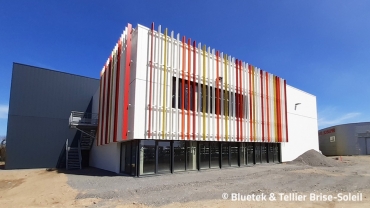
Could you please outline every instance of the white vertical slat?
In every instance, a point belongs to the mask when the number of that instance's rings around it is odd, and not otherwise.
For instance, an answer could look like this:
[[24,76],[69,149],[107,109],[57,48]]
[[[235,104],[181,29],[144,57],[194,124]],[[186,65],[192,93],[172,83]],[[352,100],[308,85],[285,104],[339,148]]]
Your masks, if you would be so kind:
[[243,77],[243,92],[244,96],[243,105],[244,114],[243,123],[243,129],[244,141],[247,141],[248,139],[248,134],[247,136],[248,128],[247,120],[248,114],[248,99],[247,86],[248,80],[247,73],[246,73],[248,68],[247,67],[245,62],[242,62],[243,69],[242,73]]
[[256,126],[257,140],[259,143],[261,139],[260,126],[260,96],[259,89],[260,85],[259,81],[259,70],[256,66],[255,68],[255,87],[256,91],[255,95],[256,101]]
[[228,91],[229,95],[228,96],[229,100],[228,104],[229,116],[228,122],[229,130],[228,128],[229,137],[229,141],[233,141],[234,137],[232,129],[232,120],[233,118],[234,117],[230,116],[231,109],[230,109],[232,105],[231,103],[232,99],[232,89],[233,91],[232,82],[232,67],[231,65],[232,61],[231,56],[228,56],[228,73]]
[[211,54],[210,51],[210,47],[208,47],[206,55],[207,61],[207,69],[206,67],[207,73],[207,77],[206,81],[207,87],[207,91],[208,95],[207,100],[207,107],[208,111],[206,115],[207,115],[207,130],[206,134],[208,142],[209,141],[211,141],[211,131],[210,129],[211,125],[210,118],[212,114],[211,110],[210,109],[211,104],[210,103],[211,99],[210,98],[211,93],[210,86],[211,85],[210,80],[211,80],[210,73],[211,68],[210,67],[210,58]]
[[111,92],[110,97],[111,101],[110,110],[110,134],[111,134],[110,138],[110,142],[113,142],[114,132],[114,123],[115,105],[115,100],[116,84],[115,86],[116,80],[117,62],[117,55],[118,45],[116,45],[113,51],[112,56],[113,59],[112,60],[113,67],[111,68],[113,69],[111,75]]
[[259,122],[258,115],[258,106],[259,108],[258,101],[258,92],[257,85],[258,87],[257,78],[257,67],[254,67],[254,77],[253,75],[254,83],[254,91],[255,107],[254,105],[255,113],[255,119],[254,123],[255,127],[255,133],[254,133],[257,143],[259,140],[258,123]]
[[213,87],[212,90],[212,97],[213,95],[212,104],[212,108],[213,112],[211,113],[212,117],[212,131],[213,136],[212,141],[216,141],[216,137],[217,131],[215,124],[216,120],[216,111],[215,107],[216,97],[215,91],[216,87],[215,80],[216,80],[215,73],[216,68],[215,65],[216,60],[215,59],[215,49],[212,49],[212,57],[211,62],[212,60],[212,68],[211,66],[212,73],[211,82]]
[[262,137],[261,132],[261,103],[260,82],[260,70],[261,69],[257,68],[256,73],[256,79],[257,95],[256,93],[257,101],[257,107],[256,105],[257,111],[257,128],[258,140],[260,143],[262,139],[260,138]]
[[108,101],[107,103],[108,97],[107,99],[108,93],[108,74],[109,68],[108,70],[109,57],[106,64],[106,66],[107,66],[105,71],[104,82],[105,89],[104,92],[105,97],[104,102],[104,116],[103,120],[104,124],[103,126],[104,131],[103,140],[103,144],[105,144],[107,132],[108,131],[107,118],[107,111],[108,105],[107,107]]
[[201,89],[201,75],[202,67],[201,60],[202,62],[201,51],[201,43],[198,43],[198,71],[197,69],[198,77],[198,103],[197,101],[198,107],[198,127],[197,131],[198,135],[198,140],[201,140],[201,111],[200,111],[202,104],[202,100],[200,95]]
[[169,66],[170,74],[169,78],[170,86],[168,92],[168,105],[167,105],[169,109],[169,123],[168,121],[169,129],[169,139],[173,139],[174,136],[173,131],[173,114],[174,110],[172,107],[172,92],[173,87],[174,65],[174,31],[171,31],[171,37],[169,43],[168,41],[169,49]]
[[231,58],[230,66],[231,78],[231,99],[229,100],[233,101],[231,103],[232,108],[231,133],[233,139],[232,140],[232,141],[236,141],[236,128],[235,121],[236,123],[235,110],[235,102],[236,84],[236,78],[235,73],[236,71],[235,66],[236,68],[235,62],[235,58]]
[[[169,96],[171,95],[169,86],[170,86],[171,81],[170,77],[172,68],[171,69],[170,60],[170,52],[169,48],[170,43],[168,35],[168,31],[166,37],[164,35],[164,41],[163,46],[164,44],[164,49],[163,54],[165,50],[166,52],[166,54],[164,54],[164,60],[166,60],[167,61],[162,64],[165,65],[166,65],[166,72],[164,72],[164,83],[165,83],[164,87],[166,91],[165,98],[164,108],[165,114],[165,118],[163,118],[165,122],[164,123],[164,131],[165,138],[163,139],[170,139],[169,135],[170,123],[168,120],[169,120],[171,107],[170,106],[170,98]],[[168,30],[167,27],[165,30],[169,31]],[[166,40],[166,45],[165,43]]]
[[265,109],[266,105],[265,96],[265,86],[263,70],[261,68],[260,76],[262,88],[261,89],[261,105],[263,101],[263,106],[261,106],[261,123],[261,128],[263,132],[262,131],[263,138],[262,136],[262,141],[265,141],[266,134],[265,131],[266,130],[265,123],[265,119],[266,113]]
[[[103,120],[104,120],[102,116],[103,112],[103,99],[104,79],[105,69],[104,66],[101,72],[101,76],[100,78],[101,80],[99,100],[99,134],[98,141],[97,141],[99,145],[102,145],[101,140],[103,136],[104,131],[103,128]],[[101,133],[101,137],[100,135]]]
[[274,75],[270,74],[270,96],[271,94],[270,101],[270,109],[271,115],[270,113],[271,117],[270,121],[271,133],[271,137],[272,141],[275,141],[275,122],[274,118],[275,120],[274,109],[274,97],[275,99],[273,92],[274,94],[273,87],[274,89],[273,84],[274,84],[273,81],[273,76]]
[[223,79],[222,79],[220,84],[221,94],[220,92],[221,100],[220,110],[221,114],[220,117],[221,123],[220,121],[221,135],[221,140],[224,141],[225,141],[224,128],[224,122],[225,118],[224,111],[224,100],[224,85],[225,81],[224,72],[223,54],[222,51],[219,57],[220,70],[221,70],[219,74]]
[[261,81],[261,70],[259,67],[258,72],[258,88],[259,94],[258,98],[259,102],[259,126],[260,138],[260,142],[262,142],[262,109],[263,111],[262,106],[262,102],[261,98],[262,94]]
[[245,80],[244,75],[244,66],[242,61],[240,65],[238,66],[242,68],[239,68],[240,72],[240,77],[239,77],[241,80],[240,92],[239,92],[242,99],[243,103],[241,103],[240,109],[242,109],[241,117],[240,120],[242,128],[240,131],[242,132],[241,141],[246,141],[244,140],[245,134],[244,115],[245,114],[244,107],[244,101],[245,103],[244,96],[244,84]]
[[265,120],[264,118],[265,124],[264,122],[265,130],[265,141],[268,141],[268,133],[267,116],[267,110],[268,106],[267,99],[267,89],[266,84],[267,86],[266,79],[266,72],[263,73],[264,87],[264,110]]
[[179,111],[178,107],[179,103],[178,104],[179,92],[178,94],[179,88],[179,80],[181,63],[180,61],[181,57],[180,36],[179,32],[177,35],[177,50],[178,52],[176,58],[177,56],[177,61],[176,78],[176,87],[175,98],[176,120],[175,125],[176,139],[179,140]]
[[158,26],[157,39],[157,49],[158,47],[157,54],[157,85],[156,106],[157,113],[156,120],[157,118],[156,127],[156,135],[157,135],[156,139],[160,139],[160,117],[161,110],[160,112],[161,102],[161,90],[162,92],[161,85],[162,74],[161,71],[161,32],[161,25]]

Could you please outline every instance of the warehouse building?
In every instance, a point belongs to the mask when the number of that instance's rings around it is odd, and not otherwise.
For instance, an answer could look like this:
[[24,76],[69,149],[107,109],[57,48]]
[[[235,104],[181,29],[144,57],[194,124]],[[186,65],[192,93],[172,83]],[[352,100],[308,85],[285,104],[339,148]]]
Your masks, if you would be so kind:
[[[114,172],[137,176],[151,174],[219,168],[250,166],[263,163],[277,163],[291,160],[309,149],[318,149],[316,97],[312,95],[288,85],[284,79],[190,39],[161,29],[154,30],[154,23],[151,28],[138,25],[135,29],[129,24],[125,29],[104,66],[98,80],[17,64],[13,66],[8,132],[10,156],[6,168],[58,167],[77,168],[88,165]],[[28,145],[22,148],[22,154],[37,154],[33,157],[25,158],[19,154],[18,147],[23,145],[23,140]],[[36,136],[20,130],[28,123],[33,123],[29,131],[36,132]],[[49,124],[47,130],[36,122],[44,119]],[[21,119],[24,125],[17,124],[16,119]],[[47,154],[42,150],[47,149]],[[34,144],[34,148],[28,149]]]
[[338,125],[319,130],[319,147],[323,155],[330,156],[358,155],[370,155],[370,122],[362,122],[360,123],[353,123]]

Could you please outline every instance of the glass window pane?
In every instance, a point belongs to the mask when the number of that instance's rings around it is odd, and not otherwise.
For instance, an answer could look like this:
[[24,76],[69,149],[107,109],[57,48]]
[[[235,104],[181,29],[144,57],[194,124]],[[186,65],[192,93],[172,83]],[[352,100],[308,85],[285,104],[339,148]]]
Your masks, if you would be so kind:
[[137,141],[132,141],[131,144],[131,175],[134,176],[136,175],[136,169],[137,171],[136,162],[137,164],[136,158],[138,145]]
[[269,163],[273,163],[274,161],[274,148],[273,144],[274,145],[273,143],[269,143],[268,146],[268,150],[269,148],[268,153]]
[[217,168],[221,167],[219,165],[219,159],[220,155],[219,148],[219,142],[210,142],[211,159],[211,168]]
[[222,167],[228,167],[229,165],[229,143],[222,143]]
[[256,164],[260,164],[261,162],[261,144],[259,143],[255,143],[255,156],[256,160],[255,162]]
[[267,144],[265,143],[261,143],[261,162],[263,163],[267,163]]
[[125,173],[130,174],[131,170],[131,142],[126,142],[125,147],[126,147],[125,152]]
[[247,151],[246,143],[241,143],[240,146],[240,166],[248,165],[247,164],[247,158],[246,149]]
[[130,158],[126,159],[126,152],[127,144],[128,142],[124,143],[121,143],[121,162],[120,169],[121,167],[120,171],[121,173],[125,173],[126,171],[126,166],[128,166],[127,161]]
[[186,142],[187,154],[187,170],[197,170],[197,143],[195,142]]
[[279,153],[280,155],[278,146],[279,144],[278,143],[274,143],[274,161],[275,163],[279,163]]
[[248,159],[247,164],[249,165],[253,165],[254,163],[254,148],[253,143],[247,143],[247,155],[248,153],[247,161]]
[[142,169],[141,174],[154,174],[155,172],[155,160],[156,162],[155,153],[155,141],[153,140],[141,140],[140,159],[142,166],[140,169]]
[[174,156],[174,172],[179,171],[185,171],[185,161],[186,157],[185,156],[185,141],[175,141],[173,142]]
[[202,169],[206,169],[210,168],[209,165],[210,160],[208,159],[210,159],[209,150],[209,142],[200,142],[200,168]]
[[158,144],[158,173],[169,172],[171,171],[170,166],[171,168],[170,160],[171,162],[171,149],[170,142],[168,141],[159,141]]
[[233,166],[238,166],[238,143],[230,143],[230,165]]

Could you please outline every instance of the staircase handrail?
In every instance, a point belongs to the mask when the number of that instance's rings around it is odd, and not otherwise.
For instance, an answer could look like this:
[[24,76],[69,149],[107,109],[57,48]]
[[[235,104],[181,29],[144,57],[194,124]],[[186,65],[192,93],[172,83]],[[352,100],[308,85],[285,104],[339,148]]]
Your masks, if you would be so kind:
[[74,111],[71,111],[71,113],[69,119],[69,123],[70,127],[72,125],[84,124],[93,125],[97,125],[98,123],[98,114],[96,113],[90,113]]

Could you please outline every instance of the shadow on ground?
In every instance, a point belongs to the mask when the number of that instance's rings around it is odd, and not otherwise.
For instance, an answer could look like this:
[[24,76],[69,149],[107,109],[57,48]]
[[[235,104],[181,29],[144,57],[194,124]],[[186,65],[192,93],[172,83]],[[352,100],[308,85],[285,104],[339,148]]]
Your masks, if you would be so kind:
[[[59,173],[60,173],[72,175],[80,175],[104,177],[125,176],[125,175],[120,174],[116,174],[116,173],[100,169],[91,167],[86,167],[86,168],[74,170],[58,169],[55,170]],[[49,171],[53,171],[56,169],[46,169]]]

